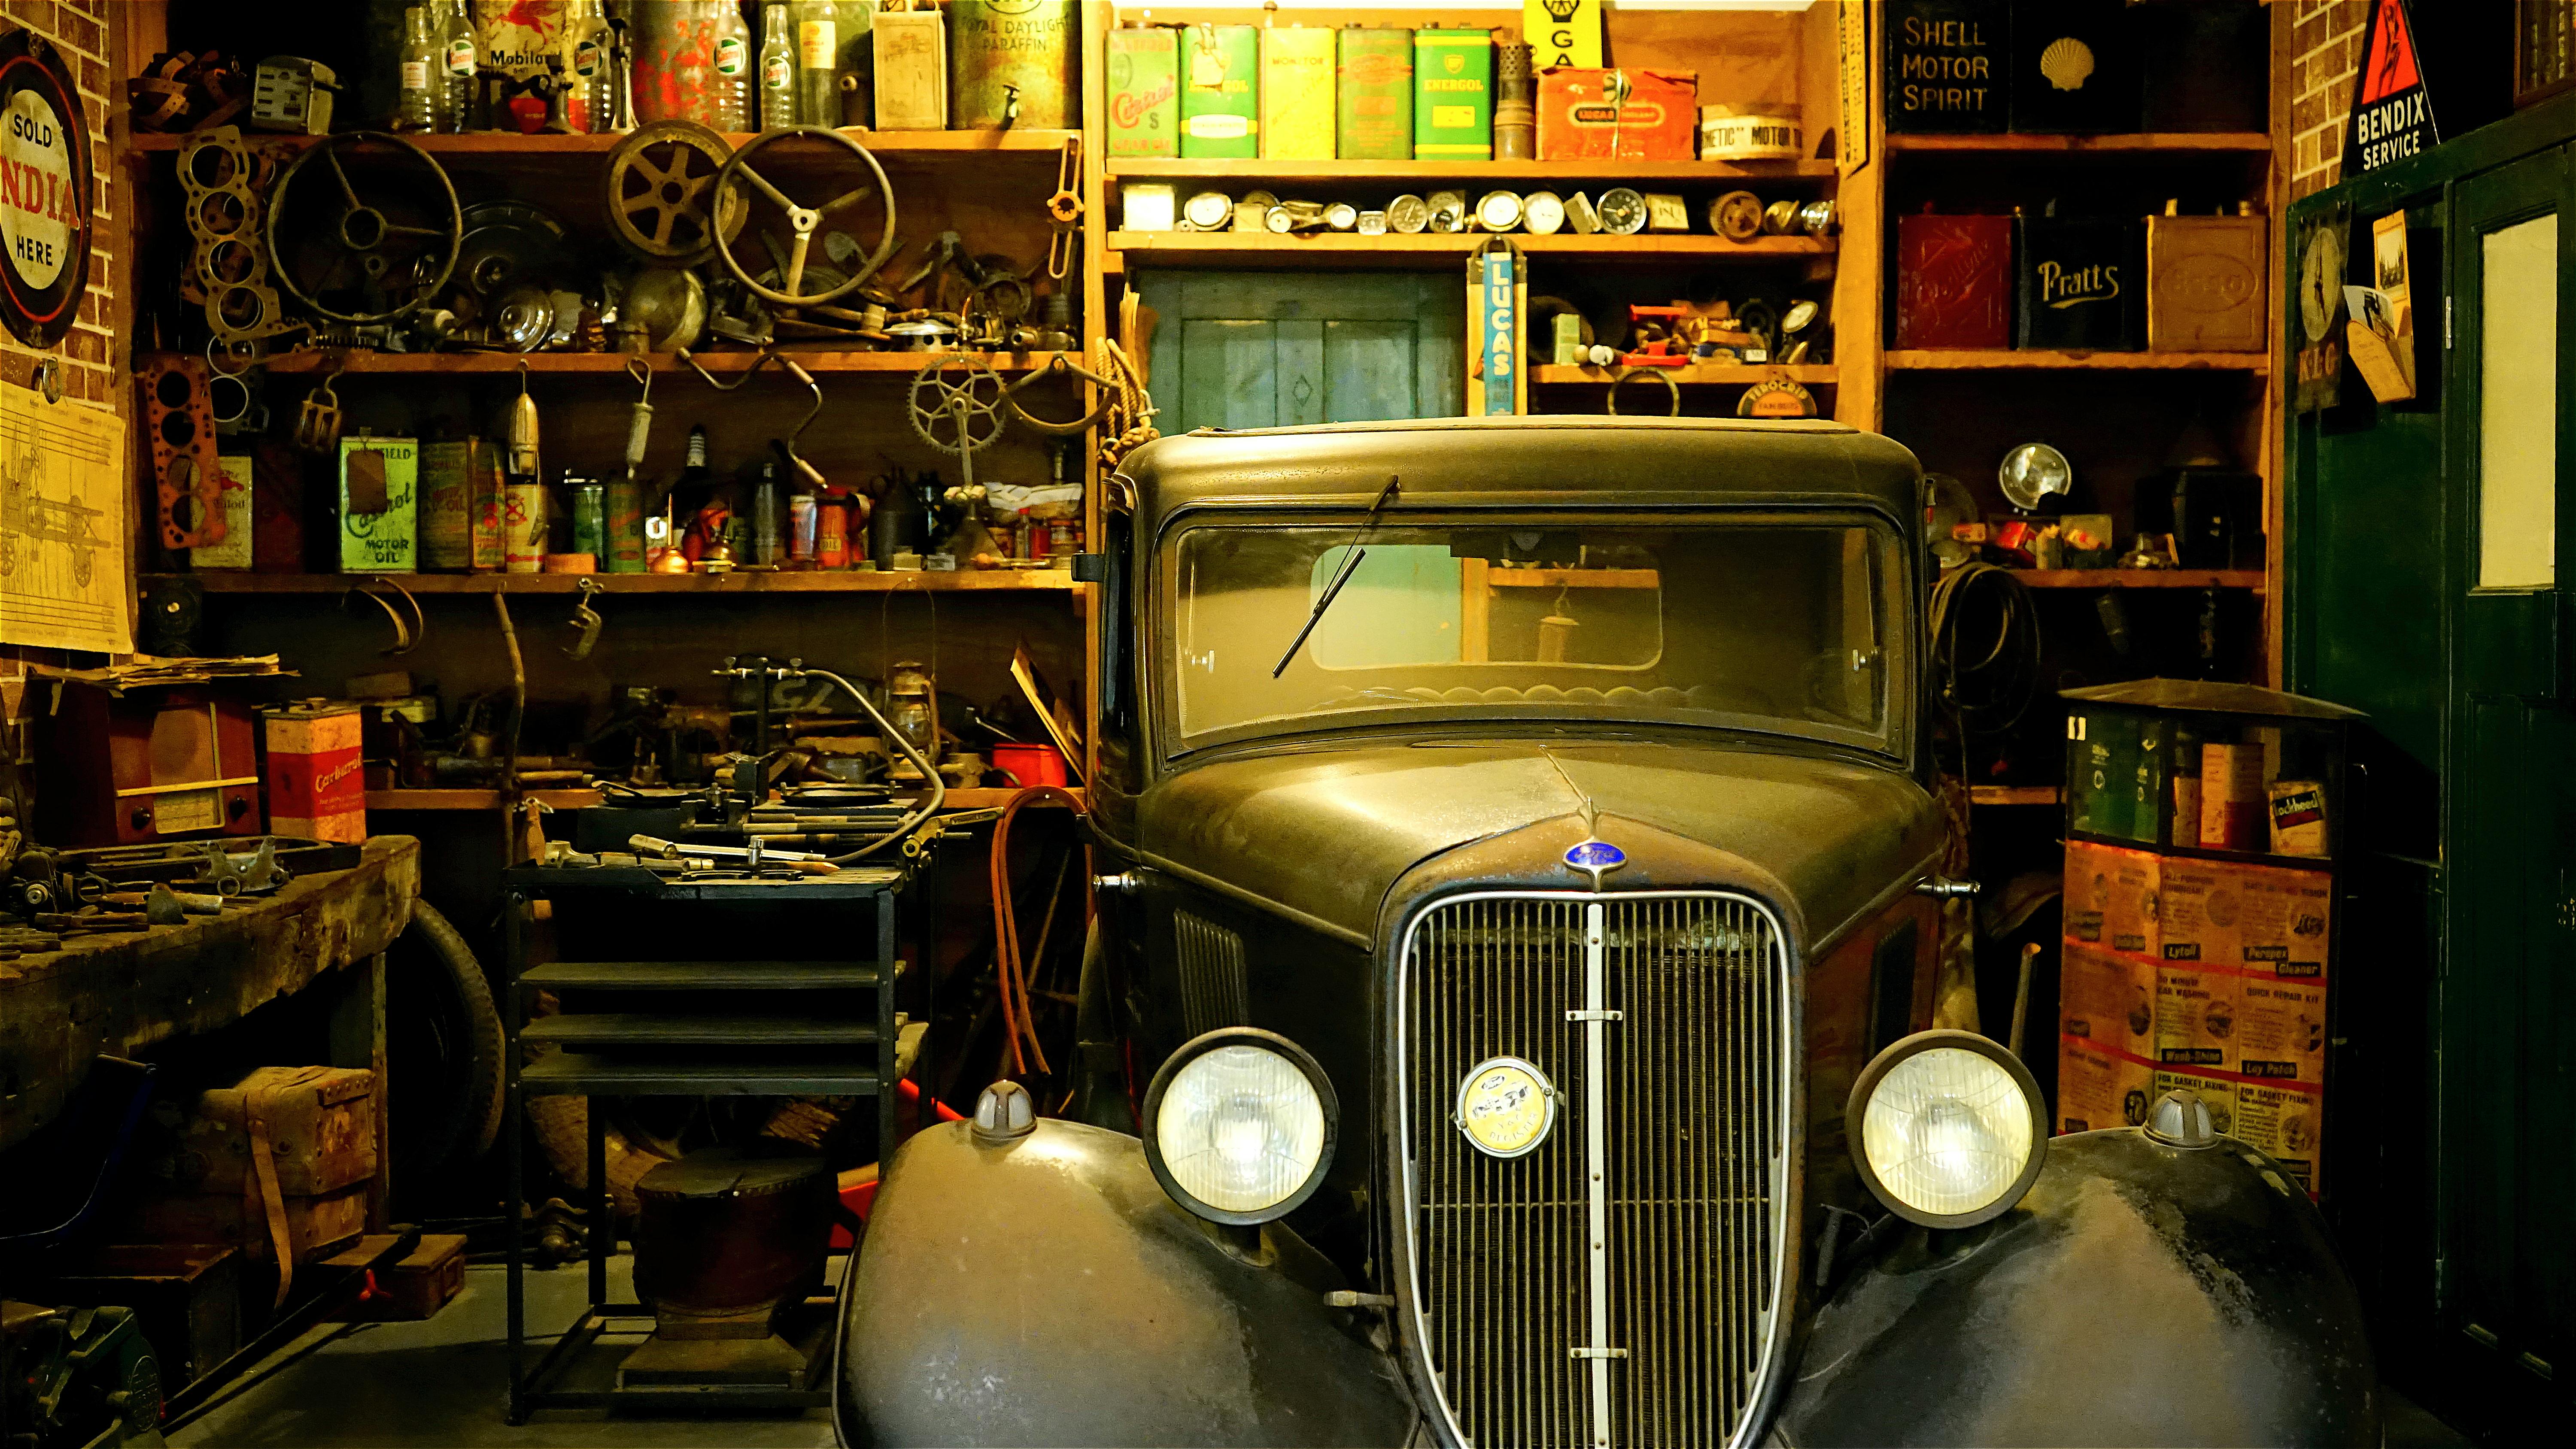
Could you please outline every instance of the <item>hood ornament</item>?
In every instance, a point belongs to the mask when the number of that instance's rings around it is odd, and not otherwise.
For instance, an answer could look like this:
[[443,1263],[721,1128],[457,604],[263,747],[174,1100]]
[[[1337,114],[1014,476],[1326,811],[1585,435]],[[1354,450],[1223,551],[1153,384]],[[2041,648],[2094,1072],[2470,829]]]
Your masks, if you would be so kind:
[[1606,872],[1620,868],[1628,861],[1625,853],[1616,846],[1596,838],[1588,838],[1567,850],[1562,857],[1564,864],[1572,869],[1589,873],[1593,888],[1597,892],[1601,886],[1601,878]]

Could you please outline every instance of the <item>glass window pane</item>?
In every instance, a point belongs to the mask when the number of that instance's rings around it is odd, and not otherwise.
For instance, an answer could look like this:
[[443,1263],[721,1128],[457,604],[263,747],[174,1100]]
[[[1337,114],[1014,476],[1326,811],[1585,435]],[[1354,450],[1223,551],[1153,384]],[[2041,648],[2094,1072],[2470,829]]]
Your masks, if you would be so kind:
[[2555,581],[2556,442],[2559,424],[2556,376],[2559,217],[2553,213],[2487,233],[2483,245],[2479,522],[2480,588],[2551,587]]

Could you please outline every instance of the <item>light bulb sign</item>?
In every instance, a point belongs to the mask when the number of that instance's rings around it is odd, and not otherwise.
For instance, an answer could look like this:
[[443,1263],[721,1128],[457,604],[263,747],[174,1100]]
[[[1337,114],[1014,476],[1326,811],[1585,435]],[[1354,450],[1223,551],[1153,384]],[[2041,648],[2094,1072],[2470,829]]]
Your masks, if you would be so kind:
[[0,267],[0,318],[20,341],[37,348],[59,343],[76,318],[86,282],[91,246],[91,159],[86,122],[69,69],[56,48],[34,33],[22,29],[0,38],[0,247],[7,259]]
[[1533,71],[1559,66],[1598,68],[1603,64],[1603,24],[1600,0],[1524,0],[1524,34],[1531,48]]

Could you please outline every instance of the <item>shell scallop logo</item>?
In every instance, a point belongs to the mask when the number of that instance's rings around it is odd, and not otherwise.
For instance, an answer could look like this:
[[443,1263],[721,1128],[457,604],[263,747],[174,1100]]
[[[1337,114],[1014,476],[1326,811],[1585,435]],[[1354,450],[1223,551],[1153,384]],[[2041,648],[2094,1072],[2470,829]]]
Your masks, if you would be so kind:
[[2057,90],[2072,91],[2080,89],[2095,70],[2096,63],[2092,50],[2082,41],[2070,35],[2053,41],[2042,54],[2038,65],[2042,74]]

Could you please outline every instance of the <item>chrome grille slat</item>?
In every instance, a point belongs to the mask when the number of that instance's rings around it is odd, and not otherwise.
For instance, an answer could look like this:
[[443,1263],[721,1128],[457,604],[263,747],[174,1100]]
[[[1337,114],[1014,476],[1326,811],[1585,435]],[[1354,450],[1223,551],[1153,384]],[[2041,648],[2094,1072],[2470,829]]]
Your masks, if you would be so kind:
[[[1400,1079],[1416,1325],[1452,1426],[1469,1445],[1716,1449],[1745,1432],[1768,1357],[1769,1313],[1784,1272],[1780,1168],[1787,1129],[1787,956],[1776,921],[1753,900],[1724,894],[1567,894],[1458,897],[1426,909],[1407,930],[1399,989]],[[1608,1258],[1606,1342],[1626,1355],[1611,1361],[1607,1411],[1596,1426],[1589,1363],[1572,1352],[1591,1343],[1583,1026],[1564,1017],[1585,1003],[1585,909],[1603,906],[1604,1006],[1623,1015],[1603,1027],[1602,1113]],[[1456,1090],[1470,1067],[1498,1054],[1530,1058],[1560,1092],[1558,1125],[1539,1149],[1502,1161],[1478,1153],[1451,1121]]]

